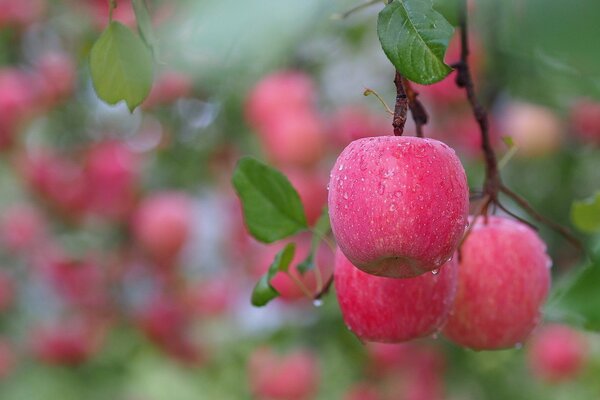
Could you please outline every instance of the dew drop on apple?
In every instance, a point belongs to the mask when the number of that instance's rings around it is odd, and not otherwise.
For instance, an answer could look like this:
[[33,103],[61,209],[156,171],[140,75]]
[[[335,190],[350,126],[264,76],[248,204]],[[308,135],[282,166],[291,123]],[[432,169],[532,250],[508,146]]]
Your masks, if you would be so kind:
[[323,301],[320,299],[317,299],[313,300],[313,305],[316,307],[321,307],[323,305]]
[[430,272],[434,275],[438,275],[440,271],[440,269],[435,269]]

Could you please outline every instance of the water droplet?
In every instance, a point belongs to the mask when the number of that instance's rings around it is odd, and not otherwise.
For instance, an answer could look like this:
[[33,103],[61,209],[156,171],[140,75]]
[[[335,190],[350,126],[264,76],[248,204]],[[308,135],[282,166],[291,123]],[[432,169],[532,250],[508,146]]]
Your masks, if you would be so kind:
[[343,164],[341,164],[338,169],[340,171],[342,171],[344,167]]
[[391,204],[389,210],[390,212],[394,212],[396,210],[396,206],[395,204]]
[[343,195],[343,198],[347,200],[348,198],[349,197],[347,192],[346,191]]
[[437,340],[439,337],[439,332],[436,332],[432,334],[431,337],[433,340]]
[[516,343],[514,347],[514,348],[518,350],[522,349],[523,345],[522,343]]
[[378,189],[378,193],[379,195],[383,195],[385,190],[385,185],[382,183],[380,183]]
[[439,274],[440,270],[439,269],[435,269],[430,272],[434,275],[435,275]]
[[321,307],[323,305],[323,301],[320,299],[316,299],[313,301],[313,305],[316,307]]

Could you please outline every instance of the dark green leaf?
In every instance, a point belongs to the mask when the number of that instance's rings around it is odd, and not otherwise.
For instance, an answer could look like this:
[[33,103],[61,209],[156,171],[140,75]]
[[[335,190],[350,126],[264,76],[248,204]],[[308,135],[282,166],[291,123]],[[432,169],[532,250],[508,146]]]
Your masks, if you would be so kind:
[[594,233],[600,231],[600,192],[598,192],[592,197],[583,201],[575,201],[572,206],[571,211],[571,217],[574,224],[581,231],[589,233]]
[[441,80],[449,74],[452,69],[444,63],[444,55],[453,32],[453,28],[440,13],[434,10],[430,0],[394,0],[385,7],[379,14],[377,30],[380,42],[385,53],[395,67],[403,76],[412,81],[422,84],[431,84]]
[[153,60],[150,52],[141,39],[128,28],[121,23],[112,21],[92,47],[90,55],[90,67],[92,80],[95,91],[101,99],[110,104],[114,104],[124,100],[131,111],[140,104],[147,96],[152,86],[153,72]]
[[298,194],[289,181],[282,173],[250,157],[240,159],[233,174],[232,182],[238,195],[241,199],[245,222],[250,232],[257,240],[267,243],[271,243],[289,236],[308,228],[304,210]]
[[281,251],[277,253],[273,262],[270,266],[266,274],[263,275],[257,283],[253,290],[251,297],[251,304],[258,307],[266,305],[270,301],[278,296],[279,294],[271,285],[270,283],[274,276],[279,272],[287,272],[290,264],[294,257],[295,251],[295,243],[288,243]]
[[459,26],[459,0],[433,0],[433,8],[437,11],[444,16],[449,23],[454,26]]
[[142,38],[148,47],[155,56],[156,58],[157,46],[157,41],[153,29],[150,16],[144,0],[132,0],[133,9],[135,13],[138,30]]

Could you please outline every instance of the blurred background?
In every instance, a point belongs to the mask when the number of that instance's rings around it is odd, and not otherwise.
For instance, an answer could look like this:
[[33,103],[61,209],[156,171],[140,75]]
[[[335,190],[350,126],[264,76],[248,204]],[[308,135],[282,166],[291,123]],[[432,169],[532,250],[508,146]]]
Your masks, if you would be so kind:
[[[237,158],[251,154],[283,170],[299,192],[310,222],[315,222],[326,202],[328,173],[338,153],[354,138],[392,134],[391,118],[375,96],[362,96],[367,87],[393,105],[393,71],[375,36],[378,4],[342,19],[340,15],[358,3],[348,0],[203,0],[147,1],[159,43],[154,86],[147,100],[131,114],[125,105],[109,106],[97,98],[90,81],[88,52],[108,22],[107,0],[0,0],[0,400],[34,400],[343,399],[347,400],[600,399],[600,341],[596,335],[548,325],[517,349],[475,353],[435,337],[400,345],[363,345],[345,328],[333,292],[316,305],[285,278],[278,283],[282,296],[262,309],[250,306],[250,291],[283,244],[261,245],[248,236],[230,179]],[[600,48],[595,44],[600,35],[600,4],[597,0],[470,1],[472,64],[479,92],[491,113],[493,136],[506,184],[524,197],[541,213],[569,227],[571,202],[592,195],[600,186]],[[452,145],[462,158],[475,194],[483,177],[478,131],[462,92],[455,87],[453,74],[435,85],[417,88],[431,118],[424,133]],[[555,278],[578,265],[580,255],[565,240],[542,226],[540,232],[552,257]],[[114,18],[135,29],[135,17],[129,0],[118,0]],[[332,250],[324,245],[319,254],[319,270],[330,275]],[[459,47],[454,37],[446,57],[448,63],[458,61]],[[567,353],[565,364],[553,365],[542,356]],[[298,236],[299,253],[308,253],[309,237]],[[590,246],[598,245],[598,237],[580,236]],[[514,213],[525,215],[507,202]],[[409,121],[407,135],[415,131]]]

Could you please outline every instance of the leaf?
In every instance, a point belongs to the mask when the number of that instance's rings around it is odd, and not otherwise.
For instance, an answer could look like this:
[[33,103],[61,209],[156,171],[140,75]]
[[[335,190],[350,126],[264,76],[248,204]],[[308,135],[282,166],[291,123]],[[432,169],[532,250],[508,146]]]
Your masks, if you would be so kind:
[[459,0],[433,0],[433,8],[437,11],[444,16],[449,23],[454,26],[459,26],[459,9],[460,7]]
[[143,40],[151,51],[154,56],[157,57],[157,41],[153,29],[150,16],[144,0],[132,0],[132,3],[136,18],[136,22],[138,30]]
[[240,159],[233,174],[232,181],[234,187],[241,200],[245,222],[252,236],[262,242],[271,243],[289,236],[308,228],[304,209],[298,194],[289,181],[282,173],[250,157]]
[[551,317],[591,330],[600,330],[600,292],[597,287],[600,287],[600,261],[598,258],[584,268],[573,275],[566,277],[565,284],[559,286],[555,291],[555,296],[549,304],[549,313]]
[[420,84],[431,84],[441,80],[449,74],[452,70],[443,60],[450,39],[453,33],[453,28],[440,13],[434,10],[430,0],[395,0],[390,3],[379,13],[377,30],[380,42],[386,55],[399,72],[408,79]]
[[304,261],[297,265],[296,269],[302,274],[306,273],[306,272],[315,268],[314,258],[315,258],[318,247],[323,237],[324,237],[329,233],[331,229],[330,220],[327,207],[324,207],[321,214],[319,218],[316,222],[313,228],[313,233],[310,252],[306,259]]
[[306,259],[296,266],[297,271],[302,275],[311,270],[315,268],[314,259],[314,254],[312,250],[311,251],[309,255],[308,255]]
[[576,201],[572,204],[571,213],[571,218],[575,226],[580,230],[587,233],[594,233],[600,231],[600,191],[593,196],[583,201]]
[[502,140],[504,143],[509,149],[514,147],[515,145],[514,139],[510,136],[504,136],[503,135]]
[[281,251],[277,253],[273,262],[270,266],[266,274],[263,275],[254,287],[251,297],[251,301],[252,305],[259,307],[263,306],[275,298],[280,294],[272,287],[270,283],[274,276],[279,272],[287,272],[294,257],[296,247],[294,243],[288,243]]
[[328,208],[324,207],[319,218],[316,222],[313,229],[317,233],[322,236],[323,236],[327,235],[330,231],[331,230],[330,219],[328,212]]
[[92,47],[90,55],[90,67],[92,80],[94,88],[99,97],[109,104],[115,104],[124,99],[130,111],[140,104],[148,95],[152,85],[153,73],[153,60],[150,52],[141,39],[128,28],[119,22],[113,21],[108,26]]

